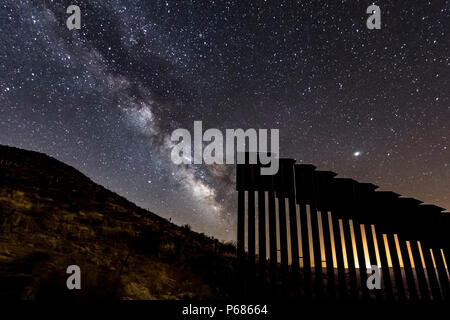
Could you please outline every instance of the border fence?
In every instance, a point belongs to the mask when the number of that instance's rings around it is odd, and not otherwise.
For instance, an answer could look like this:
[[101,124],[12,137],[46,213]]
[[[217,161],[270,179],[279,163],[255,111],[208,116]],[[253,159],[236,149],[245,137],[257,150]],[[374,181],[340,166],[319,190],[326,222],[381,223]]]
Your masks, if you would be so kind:
[[[416,199],[403,197],[396,193],[388,191],[376,191],[377,186],[369,183],[361,183],[351,179],[337,177],[334,172],[317,170],[312,164],[296,164],[294,159],[280,159],[278,174],[271,176],[260,175],[261,163],[249,164],[247,152],[246,163],[237,165],[236,187],[238,194],[237,249],[239,272],[240,294],[245,297],[267,296],[292,299],[343,300],[432,300],[436,301],[449,299],[450,279],[447,265],[449,213],[437,206],[425,204]],[[376,282],[377,276],[380,281],[380,289],[375,288],[369,289],[368,280]]]

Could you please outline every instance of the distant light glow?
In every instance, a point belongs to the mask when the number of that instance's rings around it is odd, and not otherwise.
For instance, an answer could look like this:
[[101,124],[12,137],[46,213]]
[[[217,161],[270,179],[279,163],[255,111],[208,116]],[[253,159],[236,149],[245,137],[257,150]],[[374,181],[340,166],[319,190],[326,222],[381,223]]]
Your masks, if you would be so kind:
[[361,155],[361,151],[357,151],[352,154],[356,157],[359,157]]

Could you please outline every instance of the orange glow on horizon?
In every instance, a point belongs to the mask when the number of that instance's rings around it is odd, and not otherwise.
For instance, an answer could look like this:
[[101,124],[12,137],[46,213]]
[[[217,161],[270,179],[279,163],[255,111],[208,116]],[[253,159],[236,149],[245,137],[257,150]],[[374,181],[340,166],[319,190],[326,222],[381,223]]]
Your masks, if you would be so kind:
[[399,261],[400,267],[403,268],[404,268],[403,258],[401,253],[400,246],[397,234],[394,234],[394,238],[397,254]]
[[322,268],[326,268],[326,263],[325,248],[323,231],[322,216],[322,212],[318,211],[317,212],[318,229],[319,233],[319,241],[321,257],[321,264]]
[[412,268],[415,269],[415,264],[414,259],[412,253],[411,246],[409,241],[406,241],[407,248],[410,261],[411,265]]
[[347,256],[345,239],[344,237],[343,222],[340,218],[338,221],[339,222],[339,226],[341,241],[342,250],[343,256],[344,268],[348,269],[348,261]]
[[371,230],[374,244],[376,256],[377,265],[380,269],[382,267],[381,264],[381,262],[379,250],[377,238],[375,227],[372,223],[371,228]]
[[314,253],[313,243],[312,228],[311,219],[310,206],[308,205],[306,206],[307,210],[307,218],[308,234],[309,246],[310,260],[311,268],[315,268]]
[[333,223],[332,216],[331,212],[328,212],[328,216],[329,228],[332,249],[332,253],[333,267],[336,268],[337,268],[336,248],[335,244],[333,227]]
[[355,268],[359,268],[359,262],[357,254],[356,242],[355,237],[353,224],[353,220],[350,219],[349,221],[351,237],[351,241],[353,254],[355,266]]
[[365,260],[366,268],[369,269],[371,268],[371,264],[369,254],[367,239],[365,229],[366,229],[364,224],[360,224],[361,233],[363,245],[364,256]]
[[385,248],[387,259],[388,267],[390,268],[394,267],[393,266],[391,258],[390,250],[387,239],[387,235],[385,234],[383,234],[383,240]]

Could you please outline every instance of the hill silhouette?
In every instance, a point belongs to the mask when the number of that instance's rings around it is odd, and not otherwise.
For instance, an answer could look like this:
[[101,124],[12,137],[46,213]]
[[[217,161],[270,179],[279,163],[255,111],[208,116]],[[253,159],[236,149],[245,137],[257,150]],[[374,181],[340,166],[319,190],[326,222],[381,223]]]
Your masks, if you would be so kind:
[[[235,252],[234,246],[192,231],[188,226],[179,227],[95,183],[74,168],[44,154],[0,145],[0,298],[23,299],[193,299],[219,299],[229,297],[232,289]],[[82,290],[67,290],[66,285],[66,267],[73,264],[81,266]]]

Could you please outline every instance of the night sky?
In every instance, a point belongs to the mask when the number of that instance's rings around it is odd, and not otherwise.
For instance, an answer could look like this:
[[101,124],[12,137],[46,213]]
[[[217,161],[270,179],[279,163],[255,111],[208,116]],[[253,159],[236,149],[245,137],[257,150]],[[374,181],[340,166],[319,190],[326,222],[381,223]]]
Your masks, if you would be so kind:
[[[175,128],[192,129],[194,120],[203,120],[203,128],[280,128],[280,155],[316,165],[318,169],[335,171],[340,176],[377,184],[382,188],[450,209],[450,53],[450,2],[437,0],[375,1],[381,8],[381,30],[368,30],[366,9],[373,1],[348,0],[344,1],[211,1],[95,0],[89,1],[1,0],[0,8],[0,143],[43,152],[77,168],[96,182],[178,224],[190,224],[193,229],[226,240],[235,239],[236,201],[233,166],[175,166],[171,161],[167,140]],[[82,15],[81,30],[68,31],[66,8],[72,4],[80,5]]]

